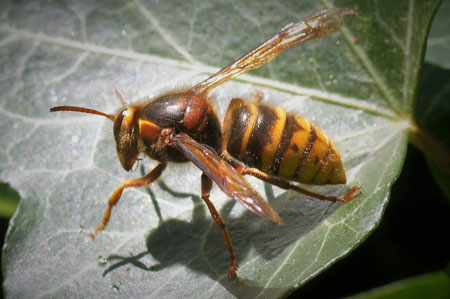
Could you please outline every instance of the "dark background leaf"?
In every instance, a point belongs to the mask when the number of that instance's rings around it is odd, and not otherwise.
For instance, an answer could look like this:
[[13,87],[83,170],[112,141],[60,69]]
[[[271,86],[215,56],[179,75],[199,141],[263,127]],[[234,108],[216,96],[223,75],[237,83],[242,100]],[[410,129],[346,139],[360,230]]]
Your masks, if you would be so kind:
[[0,217],[8,218],[12,217],[16,209],[19,202],[20,198],[19,194],[7,184],[3,183],[0,183]]
[[[443,166],[449,164],[448,159],[450,152],[450,70],[429,64],[425,64],[422,73],[417,103],[416,115],[417,121],[427,134],[431,135],[438,139],[440,143],[433,146],[433,148],[442,147],[444,151],[443,158],[433,156],[433,152],[425,151],[428,156],[428,163],[432,172],[434,177],[444,193],[450,200],[450,169]],[[420,140],[418,140],[418,146],[421,147]]]
[[450,38],[448,29],[450,25],[450,20],[448,16],[450,15],[450,1],[444,0],[441,5],[439,9],[433,22],[427,44],[426,58],[425,59],[427,63],[446,69],[450,69],[450,55],[448,54],[450,50]]
[[353,299],[363,298],[370,299],[382,298],[387,299],[403,298],[416,299],[424,298],[445,299],[450,296],[450,279],[445,272],[435,272],[401,281],[367,292],[358,296],[350,297]]
[[[450,199],[450,170],[447,163],[445,168],[442,162],[448,159],[448,154],[450,146],[450,57],[450,37],[447,29],[450,25],[450,1],[446,0],[442,4],[433,22],[427,44],[426,63],[423,68],[415,113],[418,122],[426,131],[439,139],[443,143],[433,147],[445,147],[443,155],[435,155],[430,151],[424,151],[428,156],[428,163],[435,179],[446,196]],[[419,139],[419,146],[421,146]]]

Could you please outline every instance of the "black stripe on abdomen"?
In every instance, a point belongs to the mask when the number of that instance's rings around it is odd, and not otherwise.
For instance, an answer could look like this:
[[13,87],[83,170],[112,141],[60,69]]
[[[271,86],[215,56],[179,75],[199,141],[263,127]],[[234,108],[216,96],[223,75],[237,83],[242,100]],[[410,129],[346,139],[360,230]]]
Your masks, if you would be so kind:
[[260,169],[262,168],[262,158],[264,146],[272,142],[272,138],[269,133],[271,129],[278,117],[275,112],[270,106],[262,105],[257,105],[258,110],[258,114],[255,125],[252,132],[247,145],[244,156],[242,160],[246,165]]

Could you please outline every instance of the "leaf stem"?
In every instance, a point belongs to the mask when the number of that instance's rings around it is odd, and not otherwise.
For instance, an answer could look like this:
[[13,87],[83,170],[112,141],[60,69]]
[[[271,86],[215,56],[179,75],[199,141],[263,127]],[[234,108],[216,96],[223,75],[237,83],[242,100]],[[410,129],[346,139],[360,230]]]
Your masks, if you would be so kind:
[[438,165],[449,173],[450,173],[450,148],[430,131],[416,122],[414,122],[410,132],[410,137],[411,143],[418,147],[422,151],[431,159]]

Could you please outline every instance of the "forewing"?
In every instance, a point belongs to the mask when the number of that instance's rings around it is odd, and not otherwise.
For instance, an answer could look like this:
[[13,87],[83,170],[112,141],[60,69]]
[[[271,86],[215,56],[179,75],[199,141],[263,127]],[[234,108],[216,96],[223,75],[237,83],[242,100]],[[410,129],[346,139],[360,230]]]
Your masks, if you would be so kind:
[[319,11],[296,23],[290,24],[284,27],[281,31],[258,47],[192,88],[197,93],[208,92],[222,83],[248,71],[255,69],[272,60],[279,54],[288,48],[312,39],[328,35],[333,32],[338,31],[343,23],[341,18],[347,15],[355,14],[355,11],[345,8],[331,8]]
[[212,180],[220,187],[222,191],[230,197],[246,206],[250,211],[260,216],[268,218],[277,223],[282,224],[283,222],[279,215],[272,207],[248,182],[236,169],[216,154],[213,150],[206,146],[199,143],[186,134],[181,133],[171,138],[169,145],[177,149],[181,152],[208,176]]

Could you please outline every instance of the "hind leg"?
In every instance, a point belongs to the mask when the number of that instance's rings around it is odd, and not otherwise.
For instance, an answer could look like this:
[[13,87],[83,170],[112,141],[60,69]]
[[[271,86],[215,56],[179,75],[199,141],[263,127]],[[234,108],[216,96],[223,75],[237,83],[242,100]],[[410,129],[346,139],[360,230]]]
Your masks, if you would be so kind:
[[340,196],[329,196],[314,192],[308,190],[297,185],[290,181],[279,178],[274,177],[267,174],[255,168],[237,166],[236,168],[241,174],[246,175],[251,175],[256,177],[264,181],[277,186],[284,189],[290,189],[309,196],[324,200],[327,200],[337,202],[344,202],[348,201],[352,199],[363,189],[359,186],[354,186],[346,195]]

